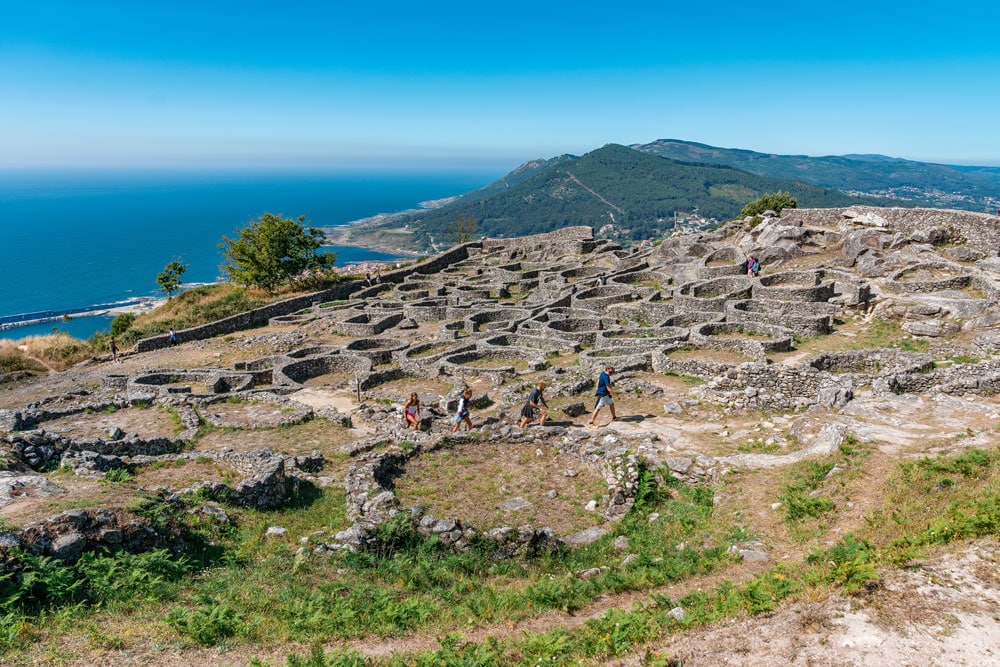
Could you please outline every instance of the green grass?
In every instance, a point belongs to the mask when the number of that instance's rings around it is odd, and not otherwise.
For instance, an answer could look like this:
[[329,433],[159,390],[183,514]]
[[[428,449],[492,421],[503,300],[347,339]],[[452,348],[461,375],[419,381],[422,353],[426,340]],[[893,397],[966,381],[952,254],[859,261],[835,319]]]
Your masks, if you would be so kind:
[[[504,640],[490,639],[480,643],[464,643],[456,633],[440,636],[438,649],[413,655],[397,655],[382,660],[366,658],[357,653],[338,651],[327,653],[314,649],[309,658],[292,656],[287,664],[372,665],[480,665],[597,664],[640,651],[643,647],[668,635],[737,618],[771,612],[785,600],[795,598],[814,599],[818,592],[836,588],[848,595],[868,596],[878,589],[882,568],[897,566],[919,556],[923,547],[996,534],[1000,528],[1000,452],[995,448],[901,464],[896,475],[887,482],[884,503],[861,534],[849,533],[829,548],[813,550],[803,562],[781,564],[739,586],[725,580],[711,590],[698,590],[677,599],[653,593],[647,602],[628,610],[614,609],[571,630],[559,628],[548,632],[517,635]],[[669,664],[669,657],[647,650],[642,664]],[[823,465],[798,471],[803,482],[816,482]],[[861,452],[856,443],[848,443],[848,452],[841,453],[849,459]],[[679,605],[686,613],[679,621],[668,612]],[[892,527],[906,523],[907,531],[894,536]]]
[[[271,512],[239,510],[236,528],[219,529],[203,524],[181,507],[149,497],[131,509],[162,529],[187,521],[194,548],[182,559],[159,555],[93,556],[74,567],[25,556],[31,578],[0,577],[0,644],[6,652],[24,649],[44,637],[84,635],[96,646],[119,647],[134,627],[178,645],[231,646],[238,643],[315,645],[354,638],[396,636],[415,632],[440,636],[438,648],[422,654],[367,660],[356,653],[318,650],[289,658],[287,664],[479,664],[515,665],[600,663],[634,653],[667,635],[732,619],[768,613],[790,598],[812,599],[830,589],[865,596],[877,586],[882,570],[918,558],[925,548],[1000,532],[1000,448],[902,462],[880,488],[882,506],[868,515],[861,529],[801,561],[782,563],[739,585],[726,582],[676,598],[656,594],[630,609],[614,609],[575,628],[523,634],[471,644],[462,641],[455,629],[522,620],[553,610],[577,611],[604,595],[649,589],[716,571],[733,562],[727,546],[751,538],[737,523],[714,515],[715,488],[682,485],[642,470],[636,506],[606,537],[588,546],[528,559],[495,560],[484,546],[460,553],[418,536],[405,513],[384,528],[373,551],[318,556],[297,554],[298,538],[322,531],[305,550],[347,526],[342,489],[299,488],[290,508]],[[828,516],[803,499],[816,490],[835,495],[842,480],[859,474],[868,448],[849,437],[829,460],[804,462],[790,469],[780,490],[800,504],[790,522],[804,525]],[[635,559],[625,567],[610,542],[619,535],[626,536]],[[289,528],[287,541],[262,538],[270,524]],[[576,572],[605,565],[608,569],[592,579],[581,579]],[[669,614],[676,605],[686,610],[682,621]],[[649,654],[648,664],[665,657]],[[834,464],[842,471],[827,478]],[[661,519],[649,523],[652,511]]]
[[909,352],[927,353],[929,346],[928,341],[912,339],[902,328],[899,322],[886,320],[872,320],[865,329],[861,330],[846,349],[862,349],[893,348]]

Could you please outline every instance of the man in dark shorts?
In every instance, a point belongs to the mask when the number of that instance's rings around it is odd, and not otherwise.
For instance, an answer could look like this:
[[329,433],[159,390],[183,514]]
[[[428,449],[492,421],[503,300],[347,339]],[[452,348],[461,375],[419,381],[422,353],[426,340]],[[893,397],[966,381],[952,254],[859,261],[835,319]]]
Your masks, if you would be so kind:
[[548,406],[543,395],[543,391],[546,385],[544,381],[539,381],[536,386],[531,392],[521,412],[521,419],[519,424],[519,428],[523,428],[538,415],[539,417],[539,425],[544,427],[547,416],[547,412]]
[[596,407],[587,426],[592,428],[596,428],[596,419],[598,414],[603,407],[608,406],[611,412],[612,422],[617,419],[615,410],[614,395],[611,386],[612,382],[610,377],[615,368],[608,366],[605,371],[601,373],[598,379],[595,394],[597,401]]

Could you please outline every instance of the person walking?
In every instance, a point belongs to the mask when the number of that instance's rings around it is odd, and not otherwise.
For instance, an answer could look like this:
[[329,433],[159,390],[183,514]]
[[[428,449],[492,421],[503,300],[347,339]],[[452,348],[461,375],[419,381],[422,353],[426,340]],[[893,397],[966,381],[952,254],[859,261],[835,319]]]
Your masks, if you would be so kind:
[[171,346],[177,345],[179,341],[176,333],[174,329],[170,327],[169,332],[169,342]]
[[420,403],[418,394],[413,392],[404,407],[404,430],[412,427],[415,431],[419,431],[420,415]]
[[472,396],[472,392],[470,388],[466,388],[459,400],[455,416],[453,420],[453,433],[458,431],[460,425],[464,422],[466,426],[466,431],[470,431],[473,426],[471,420],[469,409],[469,404]]
[[538,416],[539,418],[539,425],[544,427],[547,417],[548,405],[543,395],[543,391],[546,385],[544,381],[539,381],[529,394],[527,401],[522,409],[519,427],[523,429],[527,424]]
[[614,368],[609,366],[599,376],[595,393],[597,400],[596,407],[587,426],[591,428],[597,428],[596,419],[601,409],[606,406],[610,407],[611,417],[611,421],[617,420],[614,400],[615,396],[611,387],[612,382],[610,377],[614,372]]

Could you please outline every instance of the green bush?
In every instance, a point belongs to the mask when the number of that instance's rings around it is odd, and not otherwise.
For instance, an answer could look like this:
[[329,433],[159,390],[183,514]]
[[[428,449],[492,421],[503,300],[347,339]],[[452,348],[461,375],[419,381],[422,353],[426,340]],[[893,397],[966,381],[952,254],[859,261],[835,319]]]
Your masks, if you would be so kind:
[[120,468],[107,471],[102,481],[104,483],[109,484],[126,483],[134,480],[134,475],[125,468]]
[[758,199],[746,205],[742,210],[740,214],[740,218],[759,216],[768,210],[772,210],[780,214],[784,208],[798,208],[797,200],[788,192],[777,192],[775,193],[766,193]]
[[110,332],[113,337],[120,337],[135,323],[136,315],[131,312],[126,312],[117,316],[111,321],[110,328]]

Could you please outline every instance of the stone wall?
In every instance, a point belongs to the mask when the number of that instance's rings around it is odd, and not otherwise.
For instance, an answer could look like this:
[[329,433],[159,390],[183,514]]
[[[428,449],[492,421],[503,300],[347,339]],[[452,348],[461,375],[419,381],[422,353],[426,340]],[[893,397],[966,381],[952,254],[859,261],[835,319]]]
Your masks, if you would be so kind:
[[[204,339],[266,325],[271,318],[291,314],[319,303],[349,299],[351,295],[364,289],[363,281],[351,280],[337,285],[330,289],[278,302],[222,320],[176,332],[179,343]],[[470,247],[479,247],[479,243],[466,243],[458,246],[425,261],[383,274],[382,283],[400,283],[412,274],[429,274],[436,273],[453,264],[468,258]],[[137,341],[134,351],[141,352],[170,347],[170,334],[162,334]]]

